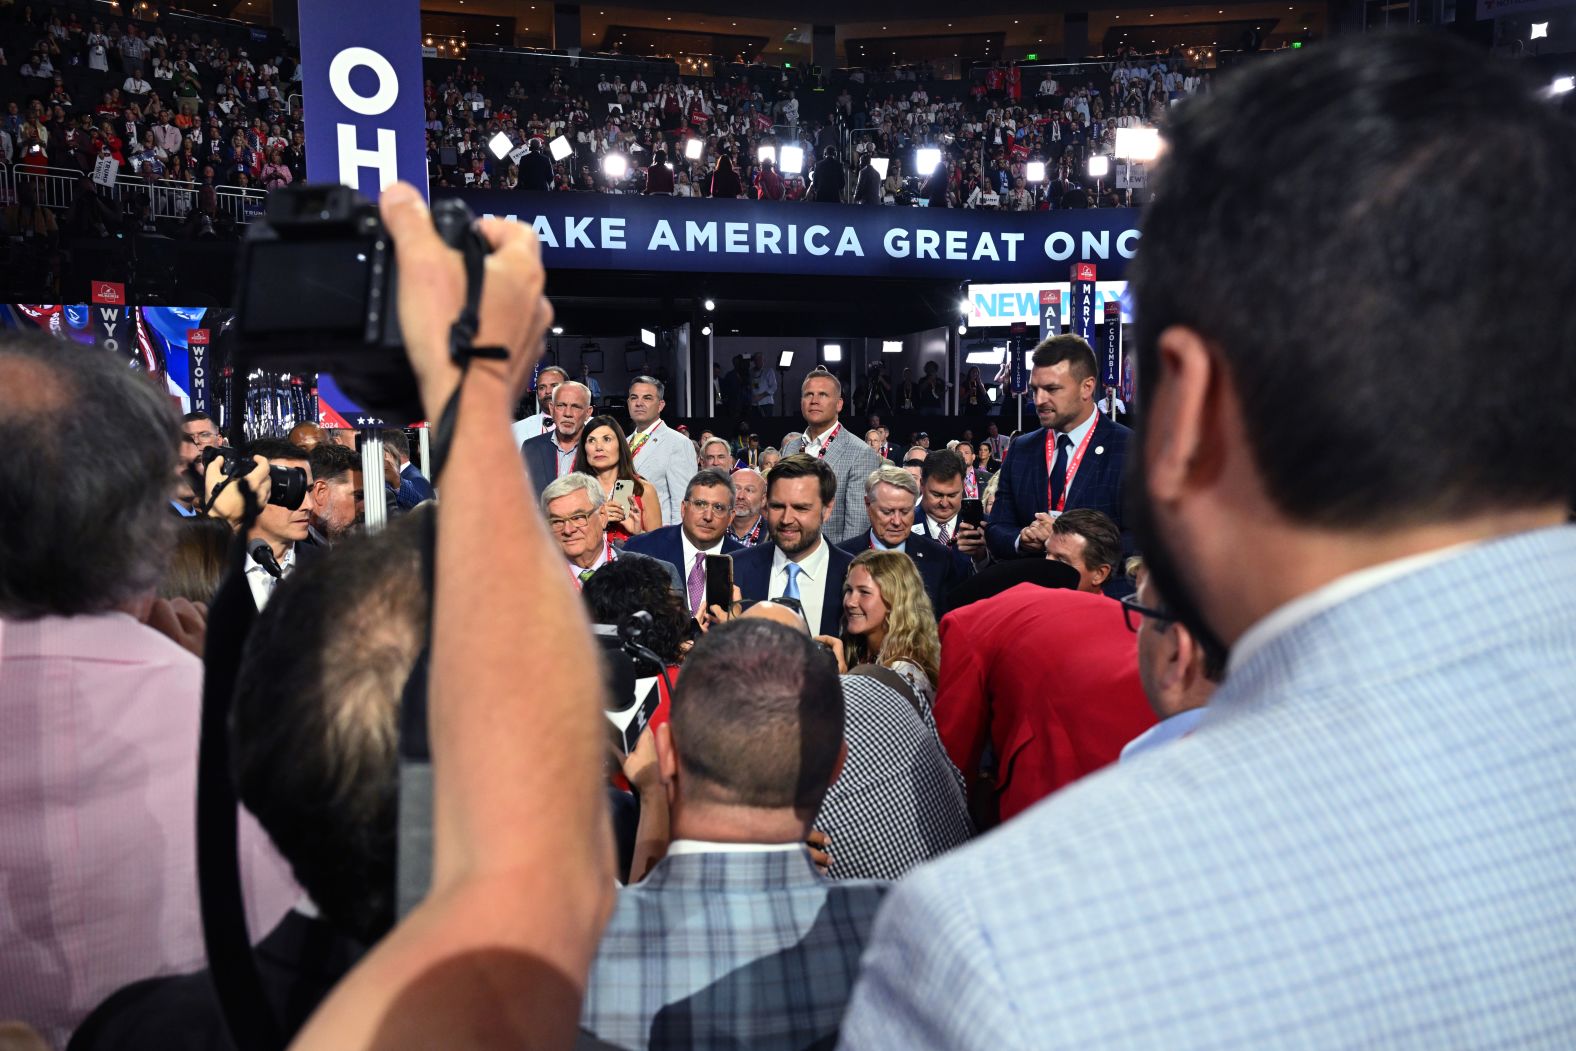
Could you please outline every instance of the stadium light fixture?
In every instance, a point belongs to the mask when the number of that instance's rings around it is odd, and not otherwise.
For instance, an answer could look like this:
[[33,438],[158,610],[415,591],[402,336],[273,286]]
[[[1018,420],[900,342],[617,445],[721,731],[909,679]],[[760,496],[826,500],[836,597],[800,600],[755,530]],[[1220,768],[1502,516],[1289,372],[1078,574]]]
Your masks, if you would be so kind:
[[889,158],[872,158],[870,164],[877,171],[878,175],[883,181],[887,178],[890,162]]
[[959,336],[966,335],[968,331],[968,327],[966,323],[960,323],[957,328]]
[[1115,139],[1115,156],[1120,159],[1148,162],[1156,159],[1162,151],[1162,142],[1157,128],[1117,128]]
[[882,342],[882,352],[888,354],[893,354],[902,353],[903,349],[903,342],[900,340],[887,340]]
[[552,326],[552,333],[555,335],[562,335],[565,329],[561,326]]
[[1570,92],[1576,87],[1576,77],[1568,76],[1563,76],[1555,79],[1552,83],[1549,89],[1549,95],[1558,95]]
[[611,179],[616,180],[622,180],[628,173],[628,160],[623,154],[614,152],[605,155],[602,162],[602,169],[605,175]]
[[973,303],[966,297],[959,301],[959,312],[964,315],[969,314],[973,308]]
[[714,311],[716,307],[715,301],[709,298],[703,301],[703,308],[708,312]]
[[1108,156],[1096,154],[1090,157],[1088,161],[1088,173],[1091,178],[1102,179],[1109,175],[1110,165],[1110,160]]
[[822,351],[823,357],[826,362],[833,363],[840,363],[842,360],[842,348],[840,344],[834,343],[823,344]]
[[917,174],[922,177],[928,177],[941,162],[941,152],[939,148],[927,147],[918,150],[916,156]]
[[704,149],[704,142],[699,138],[690,138],[685,145],[685,157],[691,161],[697,161],[702,158]]
[[573,148],[565,136],[560,135],[551,140],[549,144],[549,151],[553,160],[561,162],[571,156]]
[[1543,22],[1541,23],[1532,23],[1529,39],[1534,40],[1548,37],[1549,22]]
[[656,335],[654,331],[646,329],[642,329],[640,334],[642,343],[646,346],[655,348],[657,344]]
[[794,351],[790,350],[785,350],[780,352],[778,367],[784,369],[791,367],[793,362],[794,355]]
[[785,146],[781,149],[779,166],[781,173],[793,175],[802,173],[804,168],[804,149],[799,146]]
[[757,162],[776,161],[776,147],[769,145],[763,145],[758,148],[757,155]]
[[700,333],[704,336],[708,336],[712,335],[712,326],[706,325],[701,328]]
[[1007,348],[1003,345],[991,348],[970,351],[966,354],[965,363],[971,365],[986,365],[999,366],[1005,358]]
[[1027,182],[1032,184],[1045,181],[1046,175],[1046,164],[1042,161],[1031,161],[1026,164],[1025,175]]
[[500,161],[510,153],[514,147],[512,142],[507,135],[500,131],[490,139],[488,145],[495,158]]

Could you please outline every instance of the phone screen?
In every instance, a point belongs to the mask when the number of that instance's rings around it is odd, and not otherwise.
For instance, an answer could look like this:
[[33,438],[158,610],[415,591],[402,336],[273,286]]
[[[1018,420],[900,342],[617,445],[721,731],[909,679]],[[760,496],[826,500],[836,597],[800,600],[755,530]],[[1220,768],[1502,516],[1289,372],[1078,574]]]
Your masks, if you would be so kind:
[[732,558],[725,555],[707,555],[704,560],[705,574],[705,602],[707,607],[719,606],[726,610],[731,608],[732,601],[733,581]]
[[984,525],[985,516],[982,499],[964,499],[961,503],[959,515],[962,522],[977,526]]

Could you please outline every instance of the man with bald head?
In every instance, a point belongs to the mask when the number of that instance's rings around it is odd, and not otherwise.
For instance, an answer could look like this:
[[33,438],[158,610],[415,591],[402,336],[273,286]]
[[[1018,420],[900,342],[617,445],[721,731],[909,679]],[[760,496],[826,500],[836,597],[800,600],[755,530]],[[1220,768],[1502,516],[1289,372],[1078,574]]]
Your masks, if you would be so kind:
[[327,442],[327,436],[324,430],[317,424],[313,422],[303,422],[295,425],[290,431],[286,439],[289,443],[309,452],[318,445]]
[[765,477],[761,471],[750,466],[736,471],[731,477],[734,488],[735,502],[733,520],[729,528],[731,536],[746,547],[752,547],[761,542],[767,535],[764,513],[766,493]]

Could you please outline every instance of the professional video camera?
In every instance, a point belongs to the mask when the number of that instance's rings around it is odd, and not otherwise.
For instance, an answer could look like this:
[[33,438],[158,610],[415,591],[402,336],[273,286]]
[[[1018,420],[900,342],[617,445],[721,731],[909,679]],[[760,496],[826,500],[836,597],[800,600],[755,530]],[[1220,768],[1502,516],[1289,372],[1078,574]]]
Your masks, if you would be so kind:
[[[275,189],[269,196],[264,221],[252,225],[241,249],[237,316],[240,352],[246,364],[288,372],[329,371],[346,394],[371,414],[396,423],[411,423],[425,418],[416,382],[408,363],[399,326],[395,250],[374,204],[344,185],[301,184]],[[481,270],[490,246],[473,228],[473,215],[461,201],[445,198],[432,204],[433,221],[441,239],[464,255],[467,274],[479,298]]]
[[[305,497],[307,486],[306,471],[298,467],[284,467],[270,464],[271,489],[268,503],[292,510],[299,508]],[[205,469],[216,457],[224,459],[223,472],[227,479],[242,478],[254,469],[254,462],[230,447],[209,447],[203,449],[202,460]]]
[[601,645],[608,674],[608,707],[604,713],[609,721],[614,744],[624,756],[632,751],[660,703],[659,676],[672,696],[664,661],[640,641],[652,621],[651,615],[643,610],[629,616],[619,625],[593,625],[593,631]]

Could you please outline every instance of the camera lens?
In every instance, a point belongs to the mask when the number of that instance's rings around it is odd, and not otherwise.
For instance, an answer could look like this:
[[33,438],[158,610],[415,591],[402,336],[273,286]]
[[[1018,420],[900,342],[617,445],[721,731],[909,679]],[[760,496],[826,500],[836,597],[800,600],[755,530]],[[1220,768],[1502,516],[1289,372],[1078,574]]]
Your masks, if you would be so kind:
[[306,489],[306,474],[304,469],[297,467],[288,467],[270,466],[271,489],[269,503],[293,510],[298,509],[304,500]]

